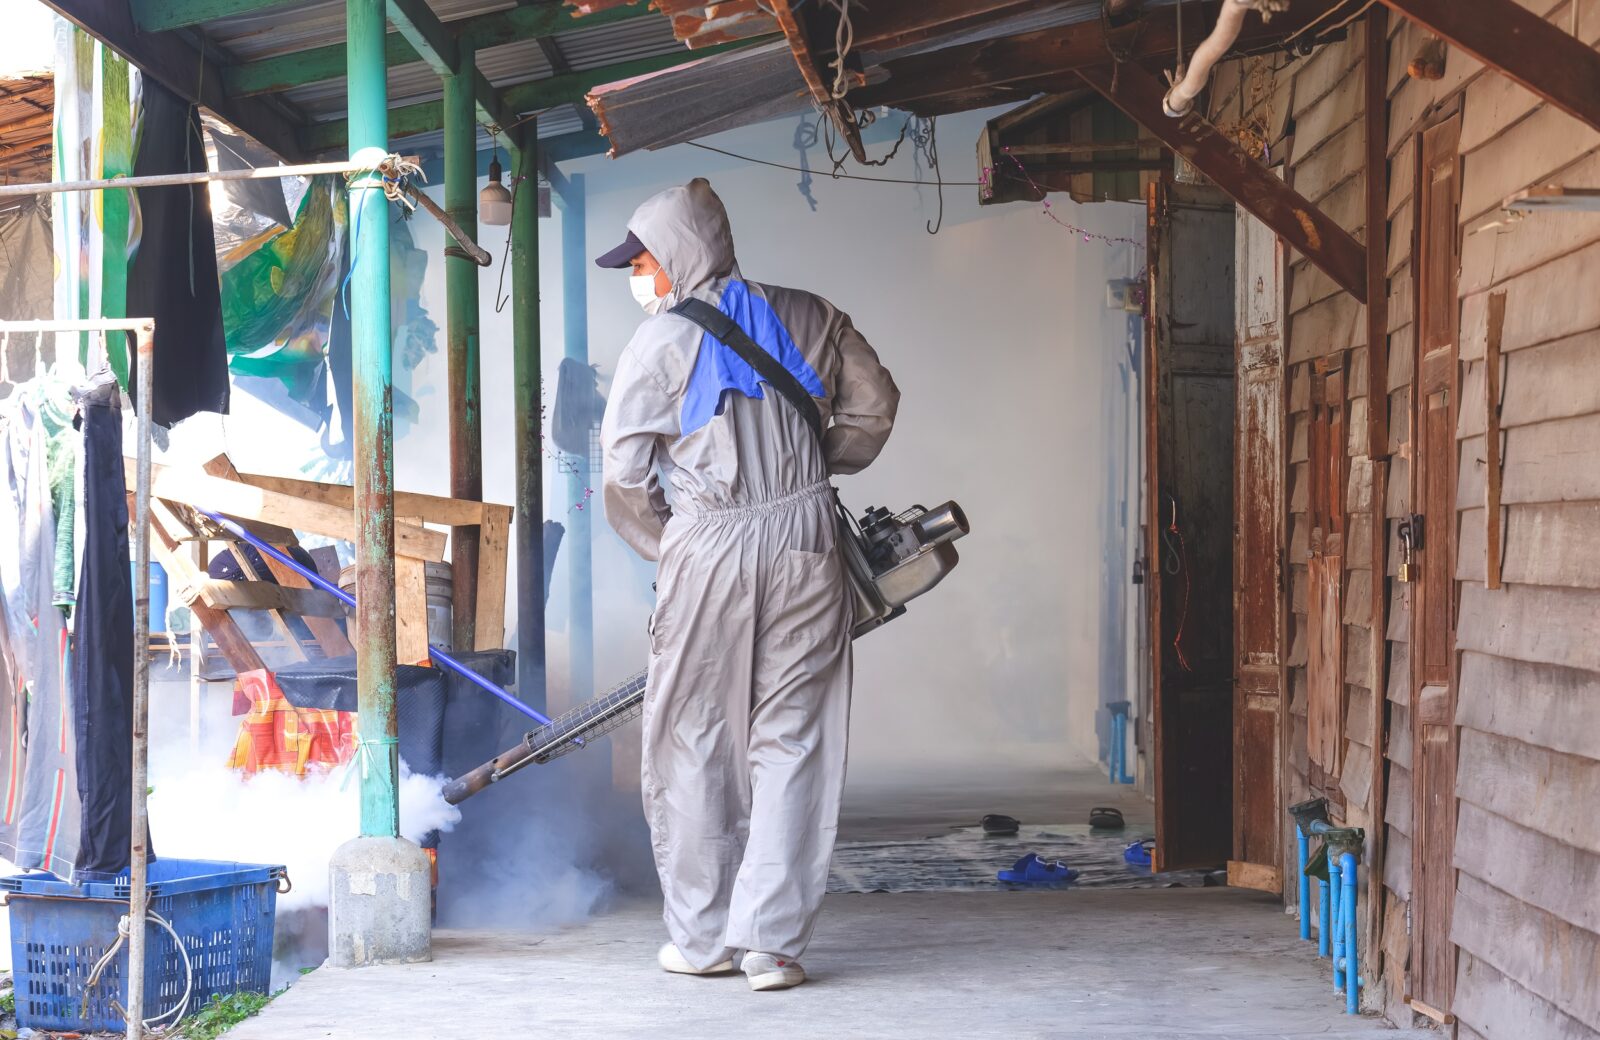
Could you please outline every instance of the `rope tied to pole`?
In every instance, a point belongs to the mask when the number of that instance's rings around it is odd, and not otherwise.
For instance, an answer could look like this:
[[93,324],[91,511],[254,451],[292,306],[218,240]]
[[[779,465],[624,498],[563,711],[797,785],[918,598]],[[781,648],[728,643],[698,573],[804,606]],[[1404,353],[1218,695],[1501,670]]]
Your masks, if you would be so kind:
[[[165,1019],[172,1018],[165,1028],[176,1027],[186,1013],[193,989],[193,967],[187,948],[171,924],[153,910],[146,910],[146,920],[163,928],[170,934],[184,965],[185,975],[185,989],[178,1003],[166,1012],[142,1022],[146,1028],[157,1028]],[[89,1001],[102,975],[132,933],[131,914],[122,914],[118,922],[118,937],[95,964],[85,983],[79,1017],[87,1018]],[[128,1018],[128,1010],[113,998],[112,1007],[124,1020]]]
[[383,753],[387,758],[387,747],[398,747],[398,738],[389,736],[370,738],[357,736],[355,747],[356,753],[345,773],[340,789],[346,789],[358,766],[363,782],[373,770],[379,775],[389,793],[394,794],[393,784],[390,779],[386,761],[382,762],[376,760],[373,748],[380,747],[385,749]]

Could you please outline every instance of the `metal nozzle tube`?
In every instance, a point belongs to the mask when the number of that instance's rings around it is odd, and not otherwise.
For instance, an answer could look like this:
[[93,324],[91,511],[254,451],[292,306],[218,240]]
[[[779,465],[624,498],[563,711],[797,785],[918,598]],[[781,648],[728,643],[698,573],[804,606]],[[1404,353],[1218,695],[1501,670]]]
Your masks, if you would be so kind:
[[967,518],[959,505],[952,500],[929,511],[915,521],[913,525],[922,544],[937,544],[959,538],[971,532]]

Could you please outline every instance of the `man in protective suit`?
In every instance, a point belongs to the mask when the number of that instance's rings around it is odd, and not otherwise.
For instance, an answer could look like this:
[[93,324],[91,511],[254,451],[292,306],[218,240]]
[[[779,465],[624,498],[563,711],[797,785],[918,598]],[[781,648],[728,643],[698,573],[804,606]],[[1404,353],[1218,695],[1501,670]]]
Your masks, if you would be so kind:
[[[825,892],[844,782],[850,693],[852,607],[842,561],[835,552],[836,521],[829,475],[856,473],[875,459],[890,434],[900,395],[889,373],[844,313],[812,293],[744,281],[738,268],[727,213],[706,179],[651,196],[634,212],[624,242],[595,261],[602,268],[632,268],[631,289],[648,314],[619,359],[602,428],[605,508],[612,526],[640,555],[659,564],[643,725],[642,788],[670,939],[657,958],[667,971],[701,975],[734,971],[736,956],[753,990],[784,989],[805,981],[800,964]],[[793,375],[821,413],[822,435],[737,352],[673,308],[691,297],[716,308]]]

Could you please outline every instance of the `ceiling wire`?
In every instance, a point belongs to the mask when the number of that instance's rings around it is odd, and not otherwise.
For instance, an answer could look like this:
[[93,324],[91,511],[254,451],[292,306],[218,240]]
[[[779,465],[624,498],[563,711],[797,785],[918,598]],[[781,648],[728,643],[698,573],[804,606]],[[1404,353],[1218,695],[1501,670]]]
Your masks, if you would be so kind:
[[[797,166],[769,161],[751,157],[698,142],[690,141],[684,143],[694,147],[719,154],[745,162],[777,168],[794,172],[808,172]],[[831,175],[834,179],[843,179],[890,184],[927,186],[927,182],[907,179],[857,175],[839,172]],[[945,187],[983,186],[981,181],[962,182],[958,181],[943,181]]]

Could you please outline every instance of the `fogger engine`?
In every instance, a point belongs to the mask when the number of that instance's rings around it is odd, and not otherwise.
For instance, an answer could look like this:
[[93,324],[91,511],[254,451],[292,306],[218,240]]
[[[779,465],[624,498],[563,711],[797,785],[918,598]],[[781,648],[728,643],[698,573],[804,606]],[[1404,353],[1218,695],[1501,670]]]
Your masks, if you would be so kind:
[[852,635],[856,638],[906,613],[905,604],[936,586],[960,560],[952,542],[970,532],[965,514],[953,500],[931,510],[918,505],[896,515],[881,507],[871,508],[856,522],[840,506],[838,547],[848,573],[856,605],[856,623]]
[[[970,532],[966,516],[953,500],[930,510],[918,505],[895,515],[883,508],[870,508],[856,521],[839,505],[837,548],[843,559],[848,580],[847,594],[854,599],[856,620],[851,637],[857,638],[904,614],[908,602],[933,588],[955,567],[959,558],[952,543]],[[445,785],[445,800],[454,805],[530,764],[544,764],[581,747],[641,714],[647,675],[643,670],[598,697],[527,733],[518,745]]]

